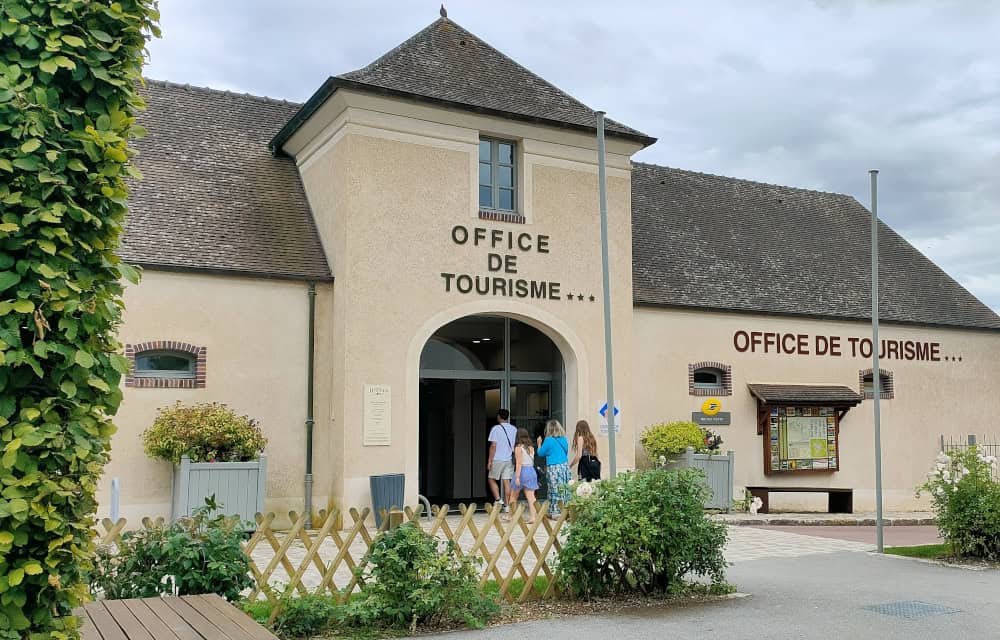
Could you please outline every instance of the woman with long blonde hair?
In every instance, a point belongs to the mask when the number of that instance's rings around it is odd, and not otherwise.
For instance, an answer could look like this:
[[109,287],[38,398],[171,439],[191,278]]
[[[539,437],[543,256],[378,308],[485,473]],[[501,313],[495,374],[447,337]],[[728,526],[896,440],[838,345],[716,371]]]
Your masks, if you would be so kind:
[[574,452],[574,456],[569,466],[577,469],[577,473],[580,480],[590,481],[600,479],[600,462],[597,456],[597,442],[586,420],[579,420],[576,425],[572,448]]
[[549,504],[549,515],[554,518],[559,516],[563,505],[568,499],[567,486],[571,480],[570,467],[568,463],[569,446],[564,429],[558,420],[552,419],[546,423],[544,442],[539,437],[538,455],[546,457]]

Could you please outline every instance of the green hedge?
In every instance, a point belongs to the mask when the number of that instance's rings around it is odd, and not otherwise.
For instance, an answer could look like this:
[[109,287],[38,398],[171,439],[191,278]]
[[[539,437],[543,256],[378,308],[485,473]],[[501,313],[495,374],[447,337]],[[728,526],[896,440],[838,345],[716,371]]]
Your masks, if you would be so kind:
[[81,0],[5,0],[0,3],[0,365],[0,554],[0,638],[76,638],[71,612],[88,594],[84,576],[92,564],[96,485],[107,460],[113,427],[110,419],[121,401],[120,380],[128,365],[114,336],[121,314],[122,277],[137,282],[138,274],[115,257],[126,209],[126,176],[138,174],[129,165],[128,140],[139,133],[133,118],[142,103],[136,92],[147,35],[158,35],[154,0],[89,1]]

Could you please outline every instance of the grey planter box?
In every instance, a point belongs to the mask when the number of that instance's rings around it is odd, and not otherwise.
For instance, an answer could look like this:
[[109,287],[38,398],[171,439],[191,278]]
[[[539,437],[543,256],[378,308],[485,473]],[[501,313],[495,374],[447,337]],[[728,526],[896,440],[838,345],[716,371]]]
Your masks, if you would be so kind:
[[695,468],[702,470],[706,477],[707,483],[712,492],[712,496],[705,503],[706,508],[730,511],[732,507],[733,495],[734,454],[731,450],[724,455],[696,454],[693,448],[688,447],[686,452],[668,461],[666,467],[670,469]]
[[251,523],[255,521],[255,514],[263,511],[266,488],[266,456],[262,454],[258,460],[243,462],[226,462],[194,463],[186,456],[174,469],[171,520],[190,515],[196,509],[204,505],[207,497],[214,495],[217,503],[223,506],[222,512],[226,515],[235,515]]

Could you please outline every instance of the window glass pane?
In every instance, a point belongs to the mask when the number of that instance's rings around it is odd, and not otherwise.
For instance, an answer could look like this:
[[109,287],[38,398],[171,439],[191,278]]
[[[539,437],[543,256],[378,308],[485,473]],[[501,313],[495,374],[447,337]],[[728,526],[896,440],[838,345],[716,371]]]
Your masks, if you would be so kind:
[[500,371],[504,371],[504,318],[489,316],[472,316],[451,322],[437,331],[435,335],[425,346],[421,355],[420,365],[421,369],[446,369]]
[[694,382],[697,384],[721,384],[721,380],[719,374],[713,370],[696,370],[694,373]]
[[479,165],[479,181],[480,185],[492,186],[492,168],[490,164],[481,162]]
[[513,145],[505,143],[498,143],[498,162],[506,164],[513,164]]
[[136,357],[136,370],[141,371],[186,372],[189,372],[192,368],[192,362],[191,358],[181,355],[163,354],[154,354],[152,355],[140,355]]
[[492,201],[492,191],[491,187],[487,186],[479,186],[479,201],[480,207],[490,208],[493,206]]
[[498,169],[498,185],[502,187],[513,187],[513,167],[501,166]]
[[490,141],[486,140],[481,140],[479,144],[479,160],[488,162],[491,161],[491,145]]
[[508,210],[513,210],[514,199],[513,196],[513,190],[509,189],[500,189],[499,196],[499,203],[498,208]]

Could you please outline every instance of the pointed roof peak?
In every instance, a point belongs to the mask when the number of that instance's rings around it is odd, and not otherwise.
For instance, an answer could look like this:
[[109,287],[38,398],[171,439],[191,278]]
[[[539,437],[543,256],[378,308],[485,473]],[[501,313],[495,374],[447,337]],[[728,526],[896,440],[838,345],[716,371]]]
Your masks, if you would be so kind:
[[[449,18],[442,4],[441,16],[423,29],[364,67],[332,78],[311,98],[302,111],[272,142],[272,149],[278,149],[308,116],[339,87],[385,94],[498,116],[588,132],[596,132],[596,116],[594,110],[516,62]],[[607,118],[605,128],[608,136],[628,139],[647,146],[655,142],[655,138]]]

